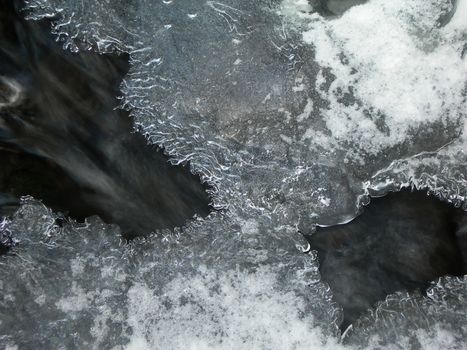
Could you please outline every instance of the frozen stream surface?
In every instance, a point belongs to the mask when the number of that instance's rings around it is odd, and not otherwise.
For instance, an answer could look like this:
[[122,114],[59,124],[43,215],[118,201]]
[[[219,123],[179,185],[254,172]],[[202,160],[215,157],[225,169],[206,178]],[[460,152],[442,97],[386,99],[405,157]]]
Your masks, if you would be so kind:
[[192,170],[211,186],[214,211],[206,219],[196,218],[172,232],[158,232],[125,246],[119,239],[119,229],[93,218],[85,223],[56,224],[56,215],[34,199],[25,199],[17,213],[0,223],[0,235],[20,242],[13,255],[0,257],[0,346],[7,349],[330,349],[465,349],[467,345],[467,282],[465,277],[447,277],[434,281],[426,296],[400,292],[390,296],[356,322],[342,338],[339,329],[343,311],[332,299],[332,292],[320,279],[317,257],[313,253],[305,254],[307,243],[298,231],[347,222],[373,197],[404,187],[428,188],[433,195],[467,210],[466,97],[467,69],[467,0],[402,0],[328,1],[328,11],[322,11],[324,1],[290,0],[28,0],[31,20],[59,16],[52,29],[69,50],[121,51],[129,53],[131,67],[122,84],[122,108],[131,110],[137,128],[150,142],[164,147],[175,163],[190,162]]

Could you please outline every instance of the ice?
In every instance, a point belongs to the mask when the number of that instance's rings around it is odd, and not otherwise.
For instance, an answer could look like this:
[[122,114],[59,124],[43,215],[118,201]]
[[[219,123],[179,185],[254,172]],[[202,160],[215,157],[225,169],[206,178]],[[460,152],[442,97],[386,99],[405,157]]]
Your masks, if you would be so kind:
[[[391,296],[374,311],[366,316],[347,333],[342,344],[337,334],[336,322],[341,315],[338,307],[332,303],[330,291],[319,279],[316,257],[298,252],[290,237],[291,233],[279,227],[268,233],[267,227],[276,227],[269,219],[259,216],[256,222],[251,218],[244,222],[239,234],[236,221],[214,216],[209,222],[198,222],[196,232],[191,228],[192,235],[150,237],[125,248],[119,241],[117,228],[105,224],[95,218],[84,224],[71,224],[61,228],[54,223],[56,215],[35,200],[26,200],[8,227],[19,240],[13,256],[3,257],[0,269],[2,275],[0,307],[0,345],[14,344],[20,348],[56,348],[177,349],[183,348],[198,349],[372,349],[376,343],[391,348],[403,348],[407,342],[419,341],[422,349],[429,349],[435,339],[439,344],[451,344],[453,349],[462,349],[465,331],[465,279],[443,278],[429,290],[426,297],[401,293]],[[217,234],[219,229],[231,239],[220,239]]]
[[160,296],[144,285],[136,285],[130,288],[128,301],[130,310],[129,323],[134,330],[127,348],[152,349],[181,349],[187,347],[191,349],[279,349],[332,348],[338,347],[336,339],[326,339],[321,330],[314,326],[313,316],[304,314],[306,307],[303,300],[292,293],[279,291],[272,293],[264,293],[269,290],[276,290],[279,276],[267,267],[261,267],[253,272],[244,272],[237,270],[222,272],[215,270],[203,269],[192,278],[181,276],[174,279],[165,287]]
[[[414,142],[416,131],[422,127],[427,128],[443,127],[448,132],[458,133],[457,125],[465,120],[465,59],[461,54],[467,29],[464,23],[451,22],[441,28],[437,20],[451,10],[450,1],[373,1],[364,6],[354,7],[337,20],[318,19],[310,23],[310,30],[303,32],[304,40],[316,48],[315,60],[323,67],[329,68],[331,74],[335,76],[328,89],[322,92],[330,103],[330,107],[322,111],[327,127],[337,139],[353,143],[364,152],[376,153],[402,143],[408,139]],[[432,132],[425,136],[431,137]]]
[[466,189],[465,124],[466,72],[466,1],[422,0],[372,0],[349,9],[338,17],[322,17],[314,3],[300,0],[217,1],[183,0],[178,1],[28,0],[31,19],[57,16],[53,29],[68,50],[93,49],[102,53],[117,50],[129,52],[132,66],[122,85],[122,105],[134,114],[137,130],[159,145],[179,163],[187,163],[213,187],[213,201],[218,211],[204,219],[196,218],[181,230],[166,232],[125,245],[118,240],[119,229],[92,217],[85,225],[66,223],[62,228],[55,223],[56,214],[28,198],[11,220],[0,226],[2,236],[15,238],[14,255],[1,257],[0,345],[22,348],[95,348],[290,349],[375,348],[404,348],[408,344],[424,349],[434,345],[462,349],[465,336],[465,280],[442,279],[427,296],[395,294],[347,332],[342,343],[337,332],[342,310],[332,302],[330,289],[321,282],[315,254],[303,254],[307,247],[297,230],[350,221],[370,194],[380,195],[403,186],[427,187],[441,198],[465,207]]
[[[131,52],[132,67],[122,86],[124,104],[135,116],[137,127],[150,141],[161,145],[179,162],[190,161],[194,171],[215,187],[214,203],[219,207],[232,206],[237,199],[280,212],[285,223],[307,222],[311,216],[322,225],[348,221],[365,195],[365,184],[374,174],[397,160],[409,159],[423,151],[435,151],[460,137],[465,118],[465,92],[466,58],[462,55],[466,29],[462,19],[465,5],[459,0],[455,10],[450,0],[375,1],[330,2],[330,7],[354,5],[339,17],[323,17],[314,10],[319,8],[318,2],[296,0],[247,2],[235,0],[221,2],[177,1],[169,2],[157,1],[113,2],[111,6],[102,1],[29,0],[33,18],[61,13],[53,29],[70,49],[91,48],[104,52],[116,49]],[[322,194],[331,200],[325,209],[314,199]],[[338,182],[338,199],[329,184]],[[456,164],[457,159],[446,159],[446,164]],[[456,188],[447,188],[446,192],[455,193]]]
[[456,206],[466,209],[467,189],[467,180],[465,175],[466,153],[466,148],[465,139],[461,139],[434,152],[423,152],[406,159],[395,160],[387,167],[382,169],[374,174],[370,180],[366,183],[367,192],[375,196],[379,196],[385,193],[389,190],[396,190],[402,187],[428,188],[430,191],[441,199],[451,202]]
[[465,300],[467,293],[465,278],[446,277],[441,279],[432,285],[427,292],[427,298],[420,295],[409,295],[405,293],[398,293],[391,295],[374,310],[360,320],[354,327],[359,330],[354,333],[350,331],[347,342],[351,344],[365,345],[371,348],[392,349],[418,348],[425,349],[441,348],[446,349],[464,349],[467,344],[464,336],[466,331]]
[[0,272],[2,276],[0,307],[0,344],[16,343],[20,348],[112,348],[143,348],[178,349],[182,347],[219,349],[246,348],[268,349],[272,346],[279,348],[284,344],[291,349],[301,349],[311,342],[306,337],[313,333],[312,344],[319,348],[338,343],[336,322],[340,316],[340,310],[331,300],[330,291],[320,280],[315,257],[300,253],[295,244],[301,244],[300,235],[293,241],[293,230],[276,224],[266,217],[250,212],[250,218],[232,220],[222,214],[215,215],[208,221],[199,220],[186,229],[191,235],[176,236],[163,234],[133,242],[132,246],[124,245],[118,238],[119,230],[94,218],[83,224],[72,223],[63,227],[55,225],[55,215],[35,200],[27,199],[12,219],[8,230],[20,241],[11,255],[2,257]]

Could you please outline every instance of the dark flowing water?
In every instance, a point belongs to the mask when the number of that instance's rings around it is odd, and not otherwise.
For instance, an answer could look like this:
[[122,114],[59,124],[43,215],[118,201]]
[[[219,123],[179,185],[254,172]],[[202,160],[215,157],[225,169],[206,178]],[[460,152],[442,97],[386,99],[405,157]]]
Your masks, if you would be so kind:
[[207,187],[202,185],[199,178],[190,173],[188,164],[172,166],[162,150],[147,145],[143,136],[133,131],[131,119],[126,111],[117,108],[120,82],[128,70],[128,55],[101,55],[90,52],[73,53],[65,51],[50,33],[50,21],[25,21],[19,11],[22,1],[6,1],[0,13],[0,93],[4,101],[0,111],[0,160],[2,167],[0,174],[0,187],[3,212],[18,203],[19,196],[32,195],[52,208],[80,221],[92,215],[98,215],[107,222],[118,224],[126,237],[150,233],[154,230],[181,226],[194,215],[206,216],[210,211]]
[[371,204],[363,209],[363,213],[349,224],[318,228],[316,233],[306,236],[313,250],[317,250],[320,263],[320,271],[323,278],[332,288],[335,300],[344,308],[343,330],[367,310],[373,307],[376,302],[384,300],[386,296],[400,290],[419,291],[424,292],[431,281],[445,275],[461,276],[467,273],[467,216],[465,212],[442,202],[423,191],[412,192],[405,190],[398,193],[392,193],[384,197],[372,199]]

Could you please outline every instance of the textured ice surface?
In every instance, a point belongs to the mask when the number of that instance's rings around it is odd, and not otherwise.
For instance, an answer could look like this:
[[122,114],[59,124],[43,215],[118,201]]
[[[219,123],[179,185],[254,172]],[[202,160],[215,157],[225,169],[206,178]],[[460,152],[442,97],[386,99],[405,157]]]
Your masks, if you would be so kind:
[[[464,4],[461,0],[453,19],[441,28],[438,19],[453,11],[450,1],[374,1],[352,8],[338,19],[327,19],[313,13],[313,7],[303,0],[270,1],[152,1],[120,2],[90,1],[72,2],[56,1],[29,1],[36,17],[60,12],[63,19],[54,27],[69,48],[77,49],[77,41],[104,51],[115,48],[131,52],[132,68],[122,87],[125,106],[132,109],[140,128],[152,141],[162,145],[180,161],[191,160],[195,170],[219,188],[215,201],[220,205],[231,204],[239,192],[256,205],[283,209],[292,221],[311,212],[320,216],[323,223],[353,216],[358,195],[363,193],[361,183],[395,159],[408,158],[422,151],[434,151],[459,137],[465,117],[465,77],[467,65],[462,53],[466,33]],[[329,206],[320,205],[319,197],[330,198]]]
[[292,349],[304,348],[309,341],[306,337],[312,333],[318,346],[338,340],[328,337],[337,334],[335,322],[341,312],[331,301],[330,290],[319,281],[316,259],[298,251],[296,245],[301,243],[301,237],[293,238],[293,230],[278,225],[268,217],[250,211],[252,218],[244,222],[239,216],[233,220],[222,214],[213,214],[209,220],[194,222],[186,229],[191,233],[180,236],[165,234],[135,242],[130,248],[119,243],[118,229],[94,219],[84,225],[70,224],[61,228],[55,224],[55,215],[39,203],[27,200],[4,229],[19,242],[12,250],[14,255],[3,256],[0,265],[1,282],[0,287],[0,344],[16,343],[20,348],[90,348],[101,349],[116,346],[140,349],[221,348],[250,348],[265,349],[286,347]]
[[[367,346],[373,349],[407,349],[411,348],[434,349],[464,349],[467,345],[465,334],[467,329],[465,301],[467,290],[465,278],[446,277],[439,280],[428,289],[426,297],[404,293],[398,293],[388,296],[385,301],[380,303],[376,309],[360,319],[355,325],[356,333],[350,331],[347,340],[349,344],[360,346]],[[452,326],[446,328],[447,324]]]
[[319,280],[316,257],[297,252],[292,233],[263,216],[239,223],[240,218],[230,219],[222,215],[213,215],[210,220],[195,222],[187,229],[191,235],[161,235],[136,242],[130,247],[124,247],[118,240],[118,229],[93,218],[85,224],[70,224],[60,227],[55,222],[56,216],[38,202],[26,200],[7,226],[8,234],[16,236],[17,244],[12,255],[2,257],[0,272],[2,279],[0,285],[0,342],[2,346],[15,345],[22,349],[50,348],[176,349],[345,349],[374,348],[375,344],[392,348],[407,348],[406,344],[421,344],[425,350],[437,342],[447,349],[462,349],[465,345],[465,301],[467,291],[465,280],[452,278],[442,279],[428,291],[428,297],[401,293],[390,296],[376,310],[360,320],[345,338],[347,346],[340,343],[335,322],[341,315],[339,309],[330,300],[330,291]]
[[[295,228],[338,223],[351,219],[368,193],[380,194],[403,185],[427,186],[437,195],[465,207],[466,181],[465,129],[467,1],[457,0],[455,9],[450,0],[375,0],[353,7],[339,17],[321,17],[312,3],[301,0],[214,1],[172,0],[105,1],[101,0],[28,0],[32,19],[60,15],[53,29],[70,49],[120,50],[130,52],[132,68],[122,84],[123,105],[134,113],[138,129],[152,142],[162,145],[177,162],[190,161],[192,168],[214,187],[213,204],[226,210],[189,224],[182,232],[165,232],[127,248],[117,241],[118,230],[92,219],[84,228],[73,224],[57,227],[52,213],[30,201],[1,229],[17,240],[16,256],[1,257],[0,343],[8,346],[58,348],[61,343],[71,348],[148,348],[279,349],[337,348],[337,322],[342,314],[330,301],[331,293],[319,279],[316,258],[299,252],[304,245]],[[406,344],[429,349],[435,339],[441,347],[462,349],[465,332],[465,280],[443,281],[428,297],[395,295],[359,324],[346,337],[350,347],[381,346],[404,349]]]
[[[346,13],[340,19],[309,24],[311,30],[304,32],[304,40],[316,47],[315,60],[322,66],[328,68],[333,77],[326,92],[319,88],[330,79],[323,75],[324,81],[318,81],[317,90],[322,92],[331,106],[322,112],[327,127],[337,139],[355,144],[365,152],[374,153],[403,143],[408,135],[415,134],[422,125],[426,128],[443,126],[456,135],[458,123],[464,119],[465,83],[466,66],[461,54],[464,43],[463,37],[448,24],[443,28],[437,28],[438,19],[451,9],[429,1],[420,2],[408,1],[409,5],[401,6],[402,1],[374,1],[367,5],[354,8]],[[429,132],[420,139],[434,134]],[[408,11],[401,14],[401,7]],[[436,140],[429,145],[436,146]]]
[[[393,160],[408,159],[423,151],[435,152],[458,139],[462,139],[465,111],[467,61],[463,52],[467,30],[465,22],[465,1],[457,1],[457,12],[449,0],[373,1],[352,8],[338,18],[324,18],[313,11],[313,3],[302,0],[211,1],[114,1],[111,6],[105,1],[30,0],[34,18],[60,13],[61,18],[53,28],[68,48],[93,47],[103,52],[117,48],[131,53],[133,67],[122,85],[124,105],[132,110],[139,128],[151,141],[161,145],[180,162],[190,160],[194,169],[217,188],[216,205],[231,205],[239,196],[255,205],[283,213],[288,222],[309,219],[313,212],[318,223],[329,224],[347,220],[355,214],[356,203],[364,192],[364,184],[376,172],[390,165]],[[443,165],[459,164],[448,148],[448,157],[439,159]],[[455,185],[446,189],[452,197],[463,196]],[[464,184],[465,172],[454,182]],[[436,173],[436,169],[428,169],[429,177]],[[391,174],[387,172],[386,181],[393,181]],[[326,198],[326,206],[319,198]],[[439,178],[446,183],[451,179]]]

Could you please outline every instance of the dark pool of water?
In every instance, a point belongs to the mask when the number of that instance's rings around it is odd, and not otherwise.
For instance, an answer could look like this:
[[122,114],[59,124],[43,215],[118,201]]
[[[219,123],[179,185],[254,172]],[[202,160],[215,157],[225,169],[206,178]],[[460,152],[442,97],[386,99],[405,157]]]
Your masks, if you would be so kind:
[[467,213],[430,196],[423,191],[412,192],[404,190],[379,198],[374,198],[361,215],[348,224],[316,229],[316,233],[306,236],[313,250],[318,252],[322,279],[330,285],[336,302],[343,306],[345,318],[342,327],[344,329],[368,309],[372,308],[376,302],[384,300],[387,295],[399,291],[425,291],[431,281],[446,275],[462,276],[467,272]]

